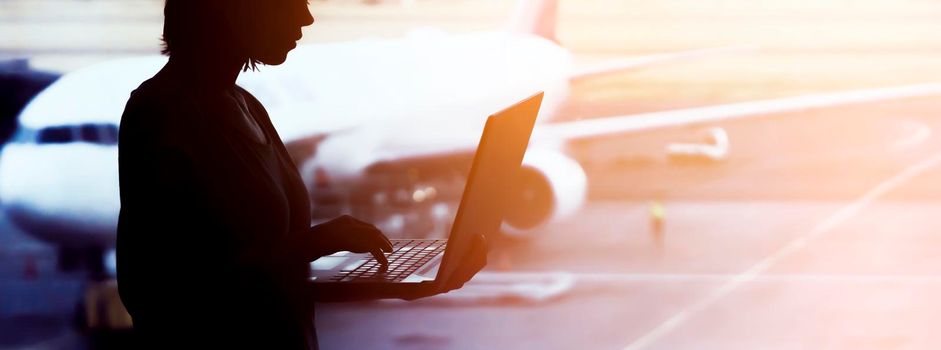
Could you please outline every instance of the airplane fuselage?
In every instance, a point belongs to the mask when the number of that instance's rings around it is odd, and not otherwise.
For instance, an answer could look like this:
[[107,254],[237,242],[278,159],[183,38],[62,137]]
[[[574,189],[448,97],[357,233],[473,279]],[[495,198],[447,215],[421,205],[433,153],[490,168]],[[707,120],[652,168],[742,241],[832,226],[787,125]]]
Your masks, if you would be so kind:
[[[568,96],[568,75],[572,68],[569,51],[541,37],[517,33],[495,32],[456,36],[426,30],[398,40],[372,40],[335,44],[303,45],[297,48],[283,65],[242,74],[238,82],[264,103],[284,143],[327,134],[311,158],[298,165],[310,187],[313,176],[302,172],[316,169],[329,175],[332,186],[351,188],[360,185],[364,169],[381,157],[391,158],[423,149],[445,150],[478,138],[486,116],[536,91],[546,91],[540,121],[550,120]],[[26,231],[55,244],[112,246],[119,209],[116,130],[129,93],[163,66],[165,57],[140,57],[110,61],[68,74],[38,95],[22,112],[16,140],[5,146],[0,157],[0,197],[11,220]]]

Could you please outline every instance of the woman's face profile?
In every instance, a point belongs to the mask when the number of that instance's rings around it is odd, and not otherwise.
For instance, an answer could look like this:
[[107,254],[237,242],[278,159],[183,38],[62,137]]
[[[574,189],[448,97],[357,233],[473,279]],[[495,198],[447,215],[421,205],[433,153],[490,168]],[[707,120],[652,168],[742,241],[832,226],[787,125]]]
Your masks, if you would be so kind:
[[246,0],[244,6],[234,20],[236,36],[247,56],[267,65],[277,65],[284,62],[289,51],[296,47],[296,43],[302,36],[302,27],[312,24],[314,20],[309,10],[307,0]]

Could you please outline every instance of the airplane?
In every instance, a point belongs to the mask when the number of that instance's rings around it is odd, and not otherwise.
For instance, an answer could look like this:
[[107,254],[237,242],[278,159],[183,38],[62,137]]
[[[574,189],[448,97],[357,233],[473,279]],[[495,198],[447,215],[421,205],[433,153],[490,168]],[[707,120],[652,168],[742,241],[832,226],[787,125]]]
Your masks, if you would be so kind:
[[[284,64],[242,74],[237,82],[263,102],[310,190],[315,218],[328,218],[345,210],[368,220],[387,208],[413,210],[421,217],[449,215],[448,199],[457,197],[486,116],[537,91],[546,92],[536,128],[522,168],[519,193],[513,193],[515,204],[505,219],[503,234],[523,240],[538,233],[541,227],[576,213],[585,204],[588,181],[581,163],[566,153],[566,145],[572,141],[694,125],[711,126],[707,144],[671,144],[669,152],[720,160],[728,153],[729,139],[715,124],[725,120],[941,93],[941,83],[833,93],[678,110],[570,121],[558,120],[573,82],[733,51],[726,48],[668,53],[580,68],[573,65],[572,55],[555,37],[556,0],[522,0],[508,30],[454,35],[423,29],[403,38],[298,46]],[[23,230],[60,248],[60,268],[86,264],[99,269],[104,256],[113,256],[116,223],[120,206],[118,193],[117,140],[119,119],[130,92],[162,67],[165,56],[118,59],[67,73],[38,94],[19,115],[19,128],[0,156],[0,197],[6,217]],[[402,216],[389,216],[382,229],[402,227]]]
[[0,144],[7,141],[16,128],[16,118],[19,113],[34,96],[47,87],[61,76],[57,73],[31,68],[28,59],[16,59],[0,60]]

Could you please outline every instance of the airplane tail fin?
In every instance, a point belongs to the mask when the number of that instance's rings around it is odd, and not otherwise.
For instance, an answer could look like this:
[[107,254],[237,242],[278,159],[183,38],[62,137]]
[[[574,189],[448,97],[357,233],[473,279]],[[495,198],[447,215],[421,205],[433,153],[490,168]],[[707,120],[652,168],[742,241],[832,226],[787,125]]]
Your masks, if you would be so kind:
[[557,16],[558,4],[558,0],[521,0],[513,17],[511,24],[511,29],[515,31],[536,35],[550,40],[554,42],[558,42],[556,35]]

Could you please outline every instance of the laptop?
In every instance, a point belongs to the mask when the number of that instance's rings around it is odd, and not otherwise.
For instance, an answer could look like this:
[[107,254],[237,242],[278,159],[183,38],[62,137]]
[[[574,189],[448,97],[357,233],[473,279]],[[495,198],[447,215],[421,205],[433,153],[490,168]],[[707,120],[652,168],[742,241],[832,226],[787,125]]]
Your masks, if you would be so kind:
[[503,220],[507,200],[506,195],[514,186],[543,97],[542,91],[488,117],[484,128],[448,239],[393,239],[393,253],[386,253],[389,263],[388,269],[383,271],[377,260],[370,254],[340,252],[320,258],[311,263],[311,281],[316,285],[324,286],[336,283],[352,283],[415,284],[437,283],[444,284],[457,271],[469,252],[477,234],[487,235],[498,231]]

